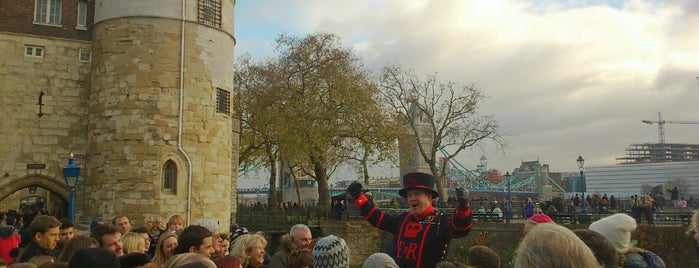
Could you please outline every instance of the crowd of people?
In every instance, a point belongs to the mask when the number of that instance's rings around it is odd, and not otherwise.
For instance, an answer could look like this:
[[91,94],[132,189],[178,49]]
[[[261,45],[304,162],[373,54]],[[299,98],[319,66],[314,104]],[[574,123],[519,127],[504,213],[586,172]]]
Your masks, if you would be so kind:
[[[181,267],[230,268],[325,268],[350,267],[351,253],[350,245],[342,238],[335,235],[314,238],[310,228],[303,224],[297,224],[281,237],[279,247],[271,254],[267,252],[268,242],[263,234],[249,232],[247,228],[234,224],[227,230],[221,230],[216,219],[204,218],[187,225],[181,215],[172,215],[166,222],[157,214],[143,214],[142,225],[137,225],[126,215],[118,215],[108,222],[93,219],[87,231],[79,230],[71,221],[40,213],[20,215],[24,220],[19,224],[17,213],[5,213],[0,224],[0,268],[45,267],[112,267],[177,268]],[[415,267],[419,268],[440,267],[464,267],[493,268],[502,267],[498,252],[482,244],[469,248],[466,259],[453,259],[448,256],[451,240],[467,236],[474,224],[468,190],[457,188],[453,213],[444,213],[432,205],[439,193],[434,190],[434,176],[424,173],[409,173],[403,176],[403,188],[399,192],[409,207],[409,211],[393,215],[383,212],[363,190],[360,182],[352,183],[347,189],[350,203],[354,204],[370,225],[389,233],[391,238],[385,252],[377,252],[362,261],[364,267]],[[635,267],[664,268],[665,264],[662,258],[653,252],[636,246],[630,239],[639,221],[632,216],[622,213],[612,213],[590,224],[588,228],[571,230],[555,222],[542,207],[542,203],[528,200],[524,207],[526,222],[523,228],[524,236],[514,254],[513,267],[582,267]],[[699,209],[694,214],[686,234],[696,242],[699,257]],[[599,204],[601,211],[615,203],[603,195],[589,204]],[[646,207],[653,202],[651,196],[638,196],[632,200],[640,207]],[[544,206],[562,206],[566,203],[559,196],[543,203]],[[574,197],[569,201],[572,206],[582,201]]]

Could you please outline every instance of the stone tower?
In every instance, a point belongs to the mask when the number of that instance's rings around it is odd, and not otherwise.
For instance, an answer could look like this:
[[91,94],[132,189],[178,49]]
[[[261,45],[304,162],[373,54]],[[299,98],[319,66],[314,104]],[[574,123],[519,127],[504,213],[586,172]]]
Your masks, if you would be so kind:
[[228,226],[235,199],[237,160],[237,139],[233,138],[237,128],[232,115],[231,101],[233,86],[234,58],[234,0],[97,0],[95,7],[91,85],[88,110],[86,171],[85,196],[85,215],[109,220],[116,215],[126,214],[138,225],[143,224],[143,213],[156,213],[166,219],[174,214],[181,214],[190,222],[204,217],[217,219],[221,226]]
[[[411,136],[407,138],[399,140],[400,168],[401,176],[409,172],[421,172],[431,174],[429,166],[420,152],[419,146],[415,141],[414,137]],[[433,139],[430,126],[423,112],[419,109],[417,98],[413,98],[408,111],[409,117],[413,119],[412,124],[416,127],[420,142],[424,149],[429,151],[432,145]],[[410,124],[406,123],[405,128],[409,130],[411,135],[415,134],[411,129]]]

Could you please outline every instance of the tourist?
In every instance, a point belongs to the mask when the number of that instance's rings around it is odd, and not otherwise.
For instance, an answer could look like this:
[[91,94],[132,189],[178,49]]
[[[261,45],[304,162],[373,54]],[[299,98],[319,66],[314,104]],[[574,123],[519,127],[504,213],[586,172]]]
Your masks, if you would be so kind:
[[578,229],[573,231],[593,252],[597,260],[603,267],[608,268],[619,268],[619,258],[614,248],[604,236],[597,232],[587,229]]
[[117,216],[112,220],[112,224],[117,227],[118,231],[120,232],[122,236],[130,232],[131,232],[132,225],[128,217],[129,216],[123,215],[125,214],[121,214]]
[[551,268],[588,268],[601,267],[590,248],[585,245],[572,231],[562,226],[555,224],[538,224],[528,233],[520,243],[517,249],[513,267],[518,268],[544,267]]
[[98,225],[91,233],[91,237],[97,240],[101,248],[104,248],[114,253],[118,257],[123,255],[123,246],[121,243],[121,234],[119,230],[115,226],[108,224],[104,224],[102,225]]
[[57,248],[62,249],[69,240],[73,238],[75,234],[74,227],[74,223],[71,221],[67,219],[61,219],[61,224],[62,224],[59,230],[59,240]]
[[344,239],[338,237],[333,235],[329,235],[318,240],[314,246],[312,251],[313,255],[313,268],[349,268],[350,264],[350,251]]
[[263,267],[264,263],[265,248],[267,244],[266,238],[258,234],[246,234],[236,239],[230,255],[238,259],[242,268],[254,268]]
[[153,262],[160,267],[164,265],[166,261],[174,255],[174,251],[178,244],[178,237],[175,233],[166,232],[160,236],[156,245],[156,250],[153,258]]
[[141,234],[135,232],[131,232],[121,237],[121,241],[123,249],[123,254],[136,253],[147,253],[148,249],[144,240]]
[[196,225],[191,225],[184,229],[178,239],[178,244],[175,250],[175,254],[190,253],[196,253],[201,254],[207,257],[207,258],[211,258],[215,250],[213,247],[213,239],[211,231],[204,227]]
[[589,227],[589,229],[600,233],[609,241],[619,255],[622,267],[637,267],[664,268],[665,264],[663,260],[653,252],[634,246],[631,241],[631,233],[636,230],[637,225],[636,221],[631,217],[626,214],[618,213],[593,222]]
[[273,254],[269,263],[269,268],[283,268],[287,267],[290,253],[294,250],[296,250],[310,247],[312,240],[312,235],[310,229],[305,224],[297,224],[292,226],[288,234],[283,235],[281,239],[281,243],[277,251]]
[[467,265],[479,268],[500,268],[500,259],[498,253],[492,249],[486,246],[482,245],[476,245],[469,248],[468,253],[467,261],[466,263]]
[[53,216],[37,215],[30,224],[30,233],[32,240],[19,258],[18,262],[28,262],[32,257],[42,255],[48,255],[53,257],[57,257],[59,253],[57,246],[59,237],[61,222]]
[[95,248],[99,247],[99,242],[95,239],[91,237],[83,235],[76,236],[65,244],[57,260],[59,262],[64,262],[68,263],[76,252],[81,249],[86,248]]

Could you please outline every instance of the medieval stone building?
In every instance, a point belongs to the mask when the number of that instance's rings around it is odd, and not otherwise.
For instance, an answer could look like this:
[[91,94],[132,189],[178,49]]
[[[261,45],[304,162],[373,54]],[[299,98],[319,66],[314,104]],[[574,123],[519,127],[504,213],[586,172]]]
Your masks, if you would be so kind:
[[234,61],[234,0],[0,0],[0,123],[2,179],[0,185],[0,209],[18,209],[29,193],[22,189],[39,186],[35,193],[50,212],[65,215],[70,191],[63,181],[62,171],[71,153],[81,168],[76,195],[76,221],[87,221],[93,218],[108,220],[119,214],[129,215],[135,225],[142,225],[143,213],[154,213],[166,218],[177,213],[192,221],[205,217],[217,219],[222,226],[227,226],[235,206],[237,169],[238,125],[232,115],[232,100]]

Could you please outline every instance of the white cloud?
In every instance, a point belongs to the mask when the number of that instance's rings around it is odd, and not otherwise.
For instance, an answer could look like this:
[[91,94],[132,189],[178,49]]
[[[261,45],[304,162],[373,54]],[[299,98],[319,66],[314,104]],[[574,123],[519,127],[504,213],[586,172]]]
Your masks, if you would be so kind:
[[[699,70],[699,1],[613,1],[606,5],[593,3],[606,1],[402,1],[327,1],[279,1],[269,2],[238,0],[236,14],[237,54],[270,55],[276,33],[306,34],[322,31],[336,34],[364,60],[367,67],[377,71],[386,64],[396,64],[413,69],[418,73],[437,72],[441,80],[477,84],[489,97],[483,104],[483,113],[495,115],[508,139],[509,145],[504,156],[488,146],[482,151],[477,148],[459,158],[466,166],[474,168],[483,153],[489,158],[492,167],[507,171],[517,167],[521,161],[540,159],[544,163],[549,163],[553,171],[576,171],[576,156],[582,153],[591,165],[614,164],[614,158],[623,156],[625,148],[632,143],[658,142],[657,126],[641,124],[642,119],[656,120],[658,110],[669,120],[699,120],[699,87],[695,78]],[[666,129],[666,142],[699,143],[697,136],[699,125],[668,125]]]

